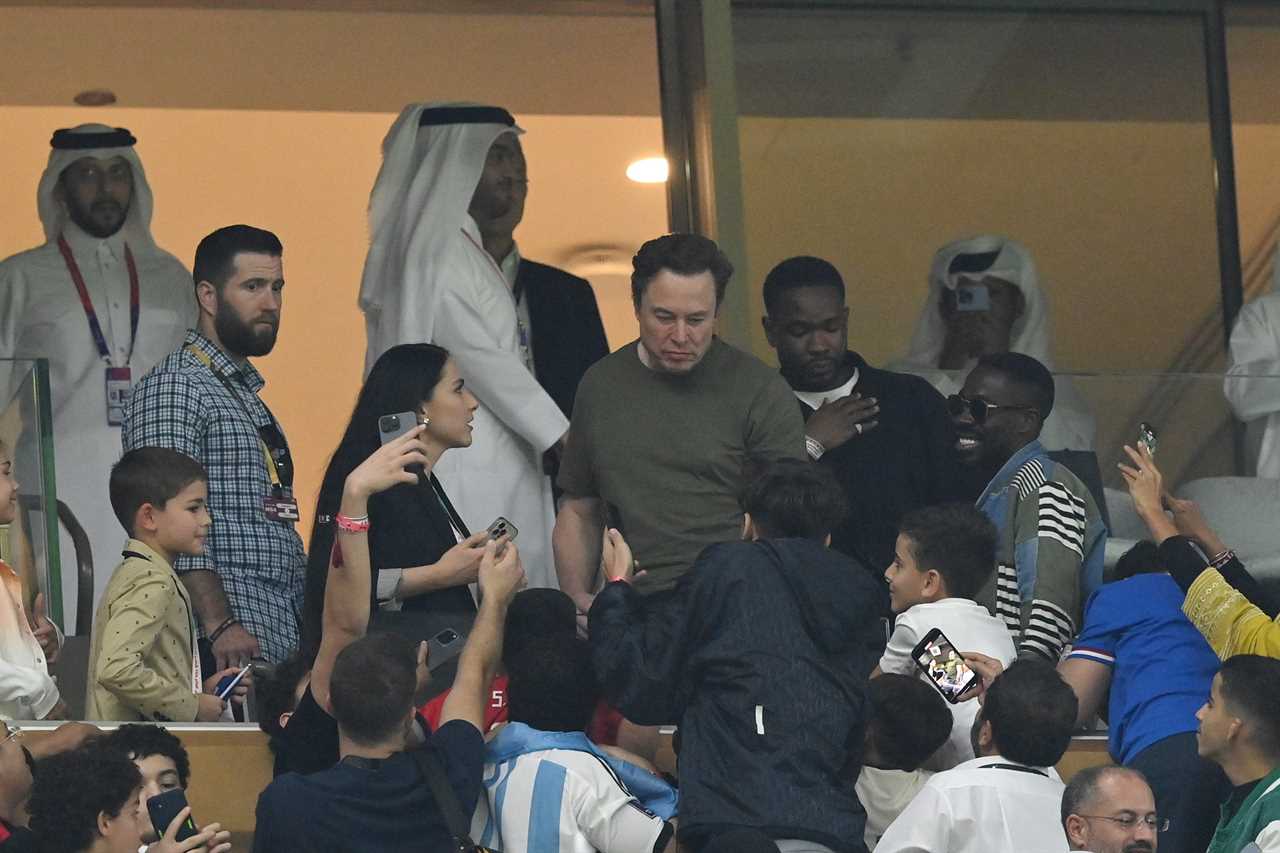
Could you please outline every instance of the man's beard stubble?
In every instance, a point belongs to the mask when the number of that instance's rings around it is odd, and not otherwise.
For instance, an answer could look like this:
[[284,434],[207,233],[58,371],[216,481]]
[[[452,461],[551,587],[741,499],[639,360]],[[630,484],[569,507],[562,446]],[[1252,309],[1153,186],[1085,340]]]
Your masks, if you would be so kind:
[[269,354],[274,347],[278,332],[278,324],[263,331],[257,331],[250,325],[243,322],[231,307],[219,299],[219,309],[214,321],[215,330],[224,349],[237,356],[247,358],[263,356]]

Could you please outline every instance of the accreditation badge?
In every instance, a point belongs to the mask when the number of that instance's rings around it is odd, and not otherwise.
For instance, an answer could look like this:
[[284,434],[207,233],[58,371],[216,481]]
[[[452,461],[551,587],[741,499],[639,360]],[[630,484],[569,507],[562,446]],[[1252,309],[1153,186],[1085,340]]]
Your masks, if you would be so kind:
[[286,489],[263,497],[263,508],[265,516],[270,520],[289,523],[297,522],[300,518],[299,505],[291,490]]
[[107,422],[109,426],[122,426],[124,419],[124,415],[131,389],[131,368],[127,366],[123,367],[116,367],[108,366],[105,371],[106,409]]

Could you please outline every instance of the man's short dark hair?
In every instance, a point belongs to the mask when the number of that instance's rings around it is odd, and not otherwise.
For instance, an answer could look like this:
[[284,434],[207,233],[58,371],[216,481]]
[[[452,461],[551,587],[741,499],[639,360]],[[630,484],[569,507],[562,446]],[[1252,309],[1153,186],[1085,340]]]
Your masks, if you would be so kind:
[[119,726],[116,730],[108,733],[100,742],[102,747],[113,750],[133,761],[140,761],[154,755],[167,757],[174,762],[179,779],[179,784],[183,789],[187,788],[190,775],[190,765],[188,753],[180,739],[161,725],[132,723]]
[[990,723],[993,738],[1001,756],[1015,762],[1035,767],[1055,766],[1069,746],[1078,711],[1078,698],[1051,664],[1037,660],[1019,659],[999,676],[987,690],[979,719]]
[[337,655],[331,677],[330,700],[341,732],[355,743],[367,746],[383,742],[400,730],[412,709],[416,682],[417,646],[397,633],[380,633],[366,636],[350,644]]
[[97,823],[99,815],[104,813],[113,818],[119,816],[122,810],[136,808],[138,793],[142,783],[140,773],[133,761],[116,752],[91,744],[75,750],[51,756],[39,762],[29,803],[30,828],[41,841],[40,849],[49,853],[71,853],[88,849],[98,836]]
[[1167,571],[1159,554],[1159,550],[1155,543],[1148,540],[1141,540],[1123,554],[1117,561],[1112,571],[1112,578],[1117,581],[1126,579],[1140,574],[1153,573],[1159,573]]
[[849,513],[848,503],[840,484],[826,467],[800,460],[778,460],[761,467],[755,475],[749,477],[740,499],[741,509],[750,514],[760,538],[804,538],[822,541]]
[[776,265],[767,275],[763,284],[763,300],[768,314],[773,315],[779,310],[782,297],[786,292],[807,287],[827,287],[837,290],[843,302],[845,295],[845,284],[837,268],[826,260],[812,256],[796,256],[785,260]]
[[935,688],[912,676],[886,673],[870,680],[868,690],[871,712],[867,727],[869,741],[883,769],[916,770],[948,740],[953,724],[953,717],[944,700]]
[[1031,403],[1043,419],[1047,418],[1052,411],[1055,399],[1055,383],[1052,375],[1045,365],[1031,356],[1015,352],[987,353],[979,358],[976,366],[985,367],[1000,372],[1015,384],[1023,388],[1030,397]]
[[285,713],[295,711],[298,701],[296,697],[299,684],[309,673],[312,664],[299,652],[295,652],[286,659],[273,667],[265,677],[258,679],[255,674],[254,692],[259,720],[259,726],[270,738],[269,744],[274,752],[279,750],[280,744],[277,739],[283,732],[278,719]]
[[209,476],[201,463],[177,451],[159,447],[142,447],[126,452],[111,470],[109,481],[109,497],[114,513],[130,537],[134,535],[136,515],[141,506],[148,503],[160,509],[190,484],[200,481],[207,482]]
[[567,594],[555,588],[534,588],[523,590],[516,594],[509,605],[505,622],[502,658],[505,667],[510,668],[513,660],[527,646],[536,640],[552,636],[575,637],[577,632],[576,607]]
[[592,718],[599,698],[599,692],[592,664],[590,646],[586,641],[574,635],[568,636],[557,634],[535,639],[515,655],[508,671],[507,699],[509,707],[508,718],[513,722],[523,723],[537,730],[555,732],[583,732]]
[[1253,744],[1267,758],[1280,758],[1280,660],[1256,655],[1236,655],[1225,660],[1219,671],[1221,677],[1220,691],[1232,714],[1245,720],[1249,725]]
[[638,308],[648,284],[664,269],[679,275],[690,276],[710,272],[715,282],[716,302],[717,311],[723,302],[724,294],[733,272],[733,265],[713,240],[697,234],[676,233],[662,236],[645,242],[633,258],[633,270],[631,280],[634,305]]
[[995,571],[997,543],[997,531],[986,515],[971,504],[950,503],[916,509],[905,514],[899,525],[899,532],[910,539],[912,552],[917,566],[923,571],[935,569],[944,580],[949,597],[973,599]]
[[197,246],[192,270],[194,283],[198,285],[207,280],[220,291],[235,272],[235,256],[240,253],[258,253],[280,258],[283,251],[282,244],[275,234],[266,230],[243,224],[237,224],[220,228],[203,238]]
[[1139,770],[1114,764],[1104,764],[1084,768],[1076,773],[1064,790],[1061,806],[1060,818],[1065,830],[1067,820],[1072,814],[1081,815],[1086,809],[1093,811],[1101,806],[1096,802],[1099,795],[1099,787],[1106,778],[1113,775],[1125,774],[1134,776],[1148,784],[1146,778]]

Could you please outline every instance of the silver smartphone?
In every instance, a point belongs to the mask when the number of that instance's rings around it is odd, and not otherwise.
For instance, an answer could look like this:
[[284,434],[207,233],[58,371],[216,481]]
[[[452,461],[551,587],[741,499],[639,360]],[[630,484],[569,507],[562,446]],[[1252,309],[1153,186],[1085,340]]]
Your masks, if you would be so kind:
[[504,517],[500,516],[485,529],[489,540],[496,540],[505,535],[511,543],[517,538],[518,530],[514,524]]
[[384,445],[404,435],[418,425],[418,415],[414,412],[403,412],[396,414],[390,414],[381,416],[378,421],[378,427],[380,442]]
[[455,658],[460,654],[465,644],[465,636],[453,629],[444,629],[428,640],[428,667],[430,671],[434,671]]

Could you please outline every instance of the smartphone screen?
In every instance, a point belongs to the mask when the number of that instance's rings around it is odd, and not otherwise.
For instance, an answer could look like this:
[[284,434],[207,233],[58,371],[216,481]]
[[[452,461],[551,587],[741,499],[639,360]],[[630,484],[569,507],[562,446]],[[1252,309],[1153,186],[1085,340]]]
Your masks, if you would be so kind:
[[959,697],[976,685],[979,677],[962,658],[959,652],[940,629],[935,628],[928,632],[913,650],[912,656],[916,664],[941,693],[948,702],[954,704],[960,701]]

